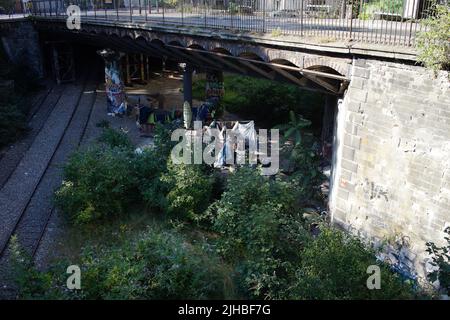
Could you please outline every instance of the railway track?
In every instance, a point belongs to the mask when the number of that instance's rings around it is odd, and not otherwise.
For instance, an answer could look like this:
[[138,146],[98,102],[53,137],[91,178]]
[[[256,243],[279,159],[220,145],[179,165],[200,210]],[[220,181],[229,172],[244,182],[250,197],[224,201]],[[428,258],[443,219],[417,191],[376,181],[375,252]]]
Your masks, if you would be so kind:
[[[34,257],[43,237],[54,210],[51,199],[54,191],[59,185],[61,181],[62,170],[62,166],[69,154],[79,146],[84,137],[91,115],[96,93],[96,83],[92,76],[96,73],[91,71],[89,76],[84,79],[77,97],[75,105],[71,111],[70,117],[56,144],[51,153],[50,157],[28,197],[25,204],[17,210],[15,216],[16,218],[7,233],[1,230],[4,234],[0,239],[0,267],[3,268],[8,265],[8,247],[10,240],[13,235],[17,235],[20,245],[33,257]],[[0,298],[2,295],[2,281],[0,272]]]
[[0,189],[6,184],[24,155],[29,149],[37,136],[44,126],[48,118],[58,103],[64,92],[65,86],[56,86],[56,85],[46,91],[43,96],[36,101],[30,111],[30,113],[27,117],[27,121],[31,129],[23,139],[13,144],[14,148],[9,150],[7,154],[0,157],[0,166],[2,169],[0,173]]
[[[45,219],[45,224],[43,228],[41,228],[40,232],[35,245],[32,249],[31,256],[34,258],[38,249],[39,249],[42,240],[45,234],[51,218],[53,216],[55,209],[56,208],[52,205],[49,213]],[[96,91],[94,87],[92,101],[89,106],[89,111],[85,122],[82,129],[81,134],[79,137],[76,147],[80,146],[84,138],[86,131],[87,125],[89,124],[91,117],[93,108],[95,101]]]

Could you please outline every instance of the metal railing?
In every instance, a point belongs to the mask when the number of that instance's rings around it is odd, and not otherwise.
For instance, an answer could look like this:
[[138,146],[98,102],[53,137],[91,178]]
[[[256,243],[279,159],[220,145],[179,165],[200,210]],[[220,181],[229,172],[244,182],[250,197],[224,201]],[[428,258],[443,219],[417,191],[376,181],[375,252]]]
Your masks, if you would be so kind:
[[447,0],[70,0],[32,0],[32,6],[26,6],[32,15],[52,17],[53,16],[67,16],[66,9],[71,4],[78,5],[81,9],[81,21],[91,19],[167,24],[179,26],[191,26],[210,29],[224,29],[242,32],[271,33],[274,37],[281,35],[305,36],[319,38],[320,41],[351,40],[359,42],[375,43],[393,45],[410,46],[414,44],[416,33],[424,28],[419,21],[432,15],[435,5],[439,3],[447,4]]

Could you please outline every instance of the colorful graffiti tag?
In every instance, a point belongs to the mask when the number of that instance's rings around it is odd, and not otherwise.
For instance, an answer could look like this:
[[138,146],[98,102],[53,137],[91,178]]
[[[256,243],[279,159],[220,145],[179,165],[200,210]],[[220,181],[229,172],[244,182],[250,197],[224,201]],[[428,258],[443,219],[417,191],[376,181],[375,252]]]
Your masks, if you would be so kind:
[[106,49],[98,52],[99,55],[102,56],[105,62],[105,88],[107,99],[107,110],[108,114],[118,114],[120,115],[125,113],[127,105],[126,100],[123,81],[122,82],[120,71],[120,60],[121,54],[114,51]]
[[224,83],[223,76],[222,72],[211,71],[206,73],[206,98],[207,100],[211,98],[219,98],[223,97],[224,93]]

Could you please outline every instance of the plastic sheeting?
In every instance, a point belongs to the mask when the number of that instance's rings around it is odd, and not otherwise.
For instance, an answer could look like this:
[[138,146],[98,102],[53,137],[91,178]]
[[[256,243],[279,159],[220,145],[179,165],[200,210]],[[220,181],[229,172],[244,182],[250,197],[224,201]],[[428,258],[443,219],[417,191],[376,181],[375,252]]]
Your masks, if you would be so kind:
[[[245,156],[248,149],[249,151],[249,164],[256,164],[257,158],[257,135],[253,121],[245,123],[236,122],[232,129],[230,130],[223,128],[220,133],[220,139],[223,146],[218,154],[214,163],[214,167],[218,168],[226,165],[241,164],[245,164]],[[236,160],[234,154],[236,151]]]

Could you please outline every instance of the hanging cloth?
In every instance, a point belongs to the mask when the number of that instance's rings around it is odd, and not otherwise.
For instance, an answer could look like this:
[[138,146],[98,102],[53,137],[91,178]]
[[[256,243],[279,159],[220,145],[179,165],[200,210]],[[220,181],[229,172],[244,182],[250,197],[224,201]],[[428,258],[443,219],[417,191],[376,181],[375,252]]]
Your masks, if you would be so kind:
[[231,130],[236,137],[237,135],[240,139],[244,139],[243,146],[235,145],[236,159],[236,163],[244,165],[245,161],[246,150],[248,146],[249,152],[249,162],[252,164],[256,164],[257,140],[257,136],[254,124],[254,121],[250,121],[246,123],[241,123],[237,122]]
[[223,129],[220,132],[220,142],[223,146],[222,148],[216,156],[216,160],[213,165],[214,165],[215,168],[223,167],[226,163],[227,144],[225,142],[224,144],[225,138],[225,128],[221,128]]

